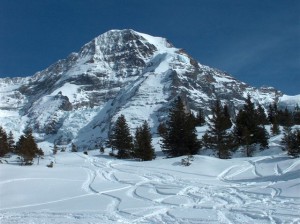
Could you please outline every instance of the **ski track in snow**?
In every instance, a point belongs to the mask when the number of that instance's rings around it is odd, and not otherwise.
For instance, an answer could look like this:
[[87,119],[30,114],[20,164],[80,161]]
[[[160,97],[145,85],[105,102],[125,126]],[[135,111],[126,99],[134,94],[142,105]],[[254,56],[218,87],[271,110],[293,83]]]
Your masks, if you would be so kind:
[[[77,155],[82,161],[80,167],[85,171],[86,177],[82,182],[81,187],[84,194],[55,200],[10,207],[0,207],[0,223],[18,223],[17,219],[22,220],[26,223],[38,223],[41,218],[47,220],[48,216],[55,220],[55,223],[99,223],[99,219],[104,223],[168,223],[249,223],[253,222],[260,223],[300,223],[300,198],[281,197],[282,191],[281,187],[276,185],[277,182],[264,181],[264,174],[257,169],[269,161],[273,167],[274,176],[284,175],[292,171],[300,164],[300,160],[295,160],[284,169],[277,163],[272,163],[272,157],[263,157],[255,160],[251,159],[228,167],[214,177],[193,172],[185,172],[183,168],[179,170],[156,167],[141,164],[105,159],[100,157]],[[42,211],[38,213],[22,211],[23,208],[35,207],[38,212],[38,206],[66,202],[93,195],[101,201],[101,197],[106,197],[111,202],[106,205],[106,209],[98,213],[62,212],[54,213],[50,211]],[[1,186],[10,183],[20,181],[29,181],[33,179],[42,181],[43,178],[18,178],[0,182]],[[246,174],[253,176],[253,182],[238,181]],[[103,183],[114,184],[114,187],[106,190],[101,189]],[[73,164],[61,164],[61,166],[77,166]],[[267,189],[265,193],[260,193],[260,189]],[[202,178],[210,178],[208,183]],[[62,179],[72,181],[81,181],[72,179]],[[256,183],[255,179],[262,180]],[[185,179],[185,175],[190,176]],[[50,180],[51,178],[44,178]]]

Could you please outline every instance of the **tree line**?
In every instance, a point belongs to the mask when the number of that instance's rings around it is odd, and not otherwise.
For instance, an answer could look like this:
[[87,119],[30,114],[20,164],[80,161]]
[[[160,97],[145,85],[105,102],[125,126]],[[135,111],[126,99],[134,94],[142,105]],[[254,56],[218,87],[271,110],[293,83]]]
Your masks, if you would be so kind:
[[[283,135],[282,142],[289,155],[295,157],[299,157],[300,153],[300,131],[290,128],[294,125],[300,125],[300,109],[297,105],[292,113],[286,108],[283,110],[279,109],[276,103],[269,105],[267,113],[261,105],[255,106],[249,94],[242,108],[236,112],[229,112],[227,104],[222,105],[221,101],[217,100],[211,107],[211,113],[206,122],[203,110],[199,110],[196,117],[191,111],[181,97],[177,97],[172,104],[166,122],[159,123],[158,132],[162,139],[161,143],[162,151],[169,157],[174,157],[186,155],[194,155],[198,153],[203,146],[214,150],[217,156],[222,159],[226,159],[230,158],[232,153],[241,148],[248,157],[253,155],[254,150],[258,148],[262,150],[268,148],[268,141],[270,137],[264,125],[271,125],[271,135],[278,135],[281,131],[279,126],[283,126]],[[156,156],[152,141],[151,131],[147,120],[141,126],[137,127],[133,136],[131,135],[130,130],[124,115],[120,115],[117,119],[110,134],[108,143],[112,150],[111,155],[121,159],[134,158],[143,161],[154,160]],[[0,158],[9,153],[14,153],[20,156],[22,164],[32,164],[33,158],[38,157],[43,155],[43,151],[38,148],[32,135],[32,130],[28,129],[19,139],[17,143],[15,144],[12,132],[7,135],[4,129],[0,126]],[[208,128],[202,139],[198,139],[196,128],[198,126],[202,126],[207,123]],[[76,146],[72,143],[72,151],[77,152]]]
[[270,137],[264,125],[271,125],[271,131],[274,136],[280,133],[279,126],[283,126],[284,134],[282,141],[285,150],[287,150],[289,155],[296,157],[300,155],[300,143],[299,130],[292,131],[291,126],[300,124],[300,110],[297,105],[292,113],[289,109],[279,110],[276,103],[271,104],[266,112],[262,106],[258,104],[257,106],[253,103],[249,94],[242,108],[236,113],[230,114],[227,104],[222,105],[218,99],[211,107],[212,115],[208,117],[208,129],[201,140],[197,139],[196,130],[194,127],[204,125],[205,119],[202,111],[198,112],[196,118],[187,108],[180,97],[175,100],[169,114],[168,119],[165,123],[161,123],[158,128],[158,132],[162,138],[162,148],[167,155],[172,157],[176,156],[197,154],[202,147],[214,149],[217,156],[222,159],[226,159],[230,158],[232,153],[238,149],[242,149],[247,157],[253,156],[254,150],[258,148],[262,150],[268,148],[268,141]]
[[5,130],[1,127],[0,128],[0,157],[4,157],[5,155],[10,153],[13,154],[17,154],[20,158],[21,165],[32,165],[33,163],[33,159],[44,155],[43,151],[39,148],[38,147],[32,134],[32,130],[30,129],[26,130],[24,134],[20,136],[19,140],[15,144],[14,137],[11,131],[10,131],[8,135],[7,134]]
[[149,125],[147,121],[144,121],[143,125],[136,128],[135,134],[133,137],[130,133],[130,129],[128,125],[124,115],[120,115],[116,121],[116,122],[109,137],[109,144],[112,149],[111,155],[114,155],[114,150],[118,150],[116,157],[121,159],[136,158],[143,161],[148,161],[153,159],[156,157],[153,145],[152,144],[152,137]]
[[[162,142],[161,146],[164,153],[169,157],[174,157],[186,155],[196,155],[203,146],[214,150],[218,158],[225,159],[230,158],[232,153],[238,149],[242,149],[246,157],[251,157],[256,149],[265,150],[268,146],[269,134],[264,125],[271,125],[271,131],[274,136],[280,133],[279,125],[284,127],[284,135],[282,142],[289,155],[296,157],[300,155],[300,143],[299,130],[292,131],[291,126],[296,124],[300,124],[300,111],[297,106],[292,113],[287,108],[284,110],[279,110],[276,103],[271,104],[267,113],[261,105],[255,106],[249,94],[242,108],[235,114],[230,115],[228,105],[222,105],[218,99],[211,107],[212,114],[208,119],[208,129],[201,139],[197,138],[196,126],[202,126],[206,123],[204,114],[201,109],[196,116],[191,112],[180,97],[174,100],[168,115],[167,121],[162,123],[158,127],[158,133],[162,138]],[[148,123],[146,122],[140,127],[136,129],[135,136],[131,136],[129,127],[123,114],[117,120],[110,136],[110,143],[113,151],[118,149],[117,158],[137,158],[141,160],[151,160],[155,158],[155,153],[151,144],[152,138]]]

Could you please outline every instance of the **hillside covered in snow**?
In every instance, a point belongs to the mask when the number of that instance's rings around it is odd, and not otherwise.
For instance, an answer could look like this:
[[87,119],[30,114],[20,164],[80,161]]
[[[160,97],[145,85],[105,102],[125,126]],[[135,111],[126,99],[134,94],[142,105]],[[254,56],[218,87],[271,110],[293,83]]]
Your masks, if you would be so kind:
[[[269,224],[280,223],[293,224],[300,223],[300,159],[291,159],[278,145],[282,135],[270,138],[270,148],[262,152],[257,151],[252,158],[239,157],[237,152],[233,159],[221,160],[213,157],[196,155],[190,166],[181,166],[181,157],[166,159],[162,154],[156,137],[153,142],[158,156],[155,161],[141,162],[133,160],[119,160],[109,156],[107,150],[103,155],[97,150],[88,151],[88,155],[81,153],[59,152],[53,156],[51,146],[44,143],[40,145],[47,153],[37,166],[37,159],[32,166],[19,166],[14,157],[7,159],[8,165],[3,159],[0,165],[0,222],[4,224],[16,224],[25,223],[38,224],[42,223],[91,224],[130,223],[134,224],[147,223],[193,223],[214,224],[251,223]],[[51,161],[55,162],[53,168],[46,167]]]

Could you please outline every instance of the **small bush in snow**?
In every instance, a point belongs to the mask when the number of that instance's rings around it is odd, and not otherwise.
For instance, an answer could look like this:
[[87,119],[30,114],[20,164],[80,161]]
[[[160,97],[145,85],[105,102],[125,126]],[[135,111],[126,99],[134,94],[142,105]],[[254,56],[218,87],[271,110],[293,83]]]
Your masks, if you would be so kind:
[[53,168],[53,161],[51,161],[50,164],[47,165],[48,168]]
[[100,149],[100,153],[103,154],[105,151],[104,147],[102,146]]
[[195,160],[193,159],[195,158],[191,155],[186,156],[188,157],[182,159],[181,162],[181,163],[183,166],[187,166],[191,165],[191,161]]

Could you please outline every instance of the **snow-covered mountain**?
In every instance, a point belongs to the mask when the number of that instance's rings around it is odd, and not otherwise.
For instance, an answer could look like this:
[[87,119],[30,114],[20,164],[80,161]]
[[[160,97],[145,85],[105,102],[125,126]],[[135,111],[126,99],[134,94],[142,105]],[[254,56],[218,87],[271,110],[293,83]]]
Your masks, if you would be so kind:
[[227,103],[232,111],[242,105],[247,94],[251,95],[254,101],[263,105],[267,105],[275,101],[283,105],[292,106],[300,102],[300,95],[292,97],[287,96],[273,88],[255,88],[235,79],[226,73],[201,64],[194,59],[183,50],[175,47],[165,38],[155,37],[128,29],[126,30],[111,30],[97,37],[82,47],[78,53],[72,53],[65,59],[59,61],[42,71],[38,72],[33,77],[19,78],[0,78],[0,124],[6,130],[12,130],[18,137],[27,126],[32,127],[38,139],[67,144],[73,141],[82,146],[88,147],[101,142],[106,138],[111,125],[120,114],[124,114],[132,129],[141,124],[143,120],[147,120],[155,133],[155,131],[159,122],[165,119],[171,101],[180,94],[188,103],[191,109],[197,111],[200,107],[207,113],[212,102],[217,99]]

